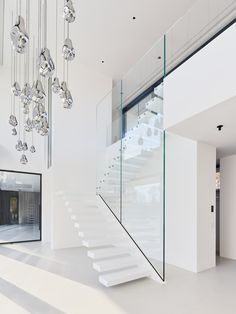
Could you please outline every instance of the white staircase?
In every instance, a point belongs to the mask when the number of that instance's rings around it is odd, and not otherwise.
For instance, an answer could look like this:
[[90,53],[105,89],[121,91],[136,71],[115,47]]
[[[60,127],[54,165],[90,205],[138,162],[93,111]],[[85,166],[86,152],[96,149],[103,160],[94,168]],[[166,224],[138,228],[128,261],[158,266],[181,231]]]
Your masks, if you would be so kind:
[[93,260],[93,267],[99,274],[98,280],[102,284],[107,287],[113,286],[146,277],[157,277],[154,279],[158,280],[157,276],[152,268],[140,252],[114,216],[98,196],[91,196],[91,200],[85,200],[83,196],[79,196],[74,194],[62,193],[59,196],[65,204],[68,214],[71,218],[72,223],[78,231],[78,237],[80,237],[82,241],[82,245],[88,249],[87,253],[88,257]]

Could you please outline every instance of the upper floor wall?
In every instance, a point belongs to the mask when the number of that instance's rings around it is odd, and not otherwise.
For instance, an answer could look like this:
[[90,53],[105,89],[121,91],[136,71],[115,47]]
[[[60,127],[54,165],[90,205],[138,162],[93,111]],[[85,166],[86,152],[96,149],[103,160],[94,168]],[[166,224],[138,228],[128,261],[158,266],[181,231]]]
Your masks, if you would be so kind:
[[235,42],[236,34],[236,22],[232,26],[227,29],[173,72],[166,77],[164,85],[164,128],[168,129],[190,117],[207,109],[236,95],[236,46]]

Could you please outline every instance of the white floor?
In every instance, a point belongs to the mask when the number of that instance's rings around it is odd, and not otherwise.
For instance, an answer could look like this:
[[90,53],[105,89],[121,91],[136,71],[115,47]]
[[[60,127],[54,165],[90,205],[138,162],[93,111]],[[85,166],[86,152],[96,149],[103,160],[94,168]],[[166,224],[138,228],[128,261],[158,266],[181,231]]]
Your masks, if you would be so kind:
[[37,225],[32,225],[16,224],[14,225],[0,225],[0,243],[11,242],[24,241],[39,240],[40,238],[40,233],[39,226]]
[[236,314],[236,261],[220,259],[216,268],[199,274],[195,274],[172,267],[167,267],[167,283],[163,285],[156,283],[150,279],[146,279],[111,288],[106,288],[100,285],[97,280],[97,273],[91,269],[91,261],[87,259],[85,250],[80,248],[52,251],[46,246],[37,241],[33,243],[5,245],[0,246],[0,294],[1,314],[41,313],[96,314],[117,314],[121,313],[138,314]]

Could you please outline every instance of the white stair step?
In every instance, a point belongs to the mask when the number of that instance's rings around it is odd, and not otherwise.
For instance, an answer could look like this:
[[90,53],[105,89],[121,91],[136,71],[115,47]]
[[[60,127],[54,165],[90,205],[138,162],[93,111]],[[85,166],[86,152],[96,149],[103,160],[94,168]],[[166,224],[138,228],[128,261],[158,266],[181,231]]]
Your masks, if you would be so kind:
[[109,212],[105,210],[99,209],[95,211],[91,210],[82,210],[74,208],[68,208],[68,212],[73,215],[76,215],[78,217],[86,217],[84,216],[91,217],[97,217],[102,216],[100,217],[105,217],[109,215]]
[[102,220],[104,221],[100,221],[92,222],[94,221],[83,222],[79,221],[74,223],[75,228],[77,228],[84,231],[86,230],[87,231],[95,230],[107,229],[116,230],[121,228],[118,223],[113,220],[113,222],[109,222]]
[[86,237],[90,238],[95,237],[95,238],[99,236],[101,236],[99,237],[105,236],[109,237],[111,235],[115,235],[120,236],[118,235],[122,234],[120,228],[119,229],[105,228],[94,228],[94,230],[82,230],[78,232],[79,237],[83,237],[82,238]]
[[155,97],[151,99],[146,105],[146,109],[147,109],[156,113],[162,113],[163,111],[163,101],[162,99],[158,97]]
[[159,97],[163,99],[163,84],[162,84],[158,85],[158,86],[154,88],[154,94]]
[[109,223],[114,222],[114,218],[112,217],[101,215],[92,215],[86,216],[75,214],[71,214],[70,216],[72,220],[77,221],[82,224],[89,224],[106,222]]
[[92,250],[88,251],[88,256],[93,259],[103,259],[115,256],[126,255],[124,254],[129,254],[131,250],[130,248],[117,247],[113,247],[111,248],[104,249],[100,249]]
[[83,237],[82,242],[83,246],[87,247],[88,248],[96,248],[106,246],[110,246],[117,245],[123,242],[124,238],[125,237],[119,236],[110,236],[108,237],[101,237],[91,238],[84,239]]
[[132,256],[123,256],[125,257],[116,258],[108,260],[104,260],[98,261],[93,263],[93,268],[99,272],[103,272],[121,269],[121,268],[125,268],[135,266],[137,266],[140,261],[141,260],[136,257]]
[[105,274],[99,276],[99,282],[103,284],[104,286],[108,287],[112,286],[131,281],[150,276],[150,272],[144,268],[142,267],[134,267],[134,268],[123,270],[122,271]]
[[96,206],[97,207],[80,207],[76,205],[69,205],[67,206],[68,210],[76,212],[90,212],[97,213],[102,211]]

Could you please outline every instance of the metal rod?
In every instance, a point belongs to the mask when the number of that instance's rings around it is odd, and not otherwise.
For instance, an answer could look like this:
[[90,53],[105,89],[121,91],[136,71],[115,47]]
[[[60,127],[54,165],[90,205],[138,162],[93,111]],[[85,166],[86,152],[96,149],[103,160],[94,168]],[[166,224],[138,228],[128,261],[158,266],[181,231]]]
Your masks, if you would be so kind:
[[47,46],[47,0],[43,0],[43,36],[42,40],[43,48],[46,48]]
[[49,133],[47,137],[47,168],[50,168],[52,165],[52,135],[52,113],[52,87],[51,89],[52,80],[53,79],[49,78],[48,83],[48,119],[49,129]]
[[[29,36],[30,37],[31,37],[30,34],[30,0],[27,0],[26,3],[26,24]],[[29,82],[29,76],[30,60],[30,41],[29,44],[27,48],[27,59],[26,68],[27,66],[26,71],[26,77],[28,84]]]
[[[15,58],[14,56],[14,61],[13,60],[13,48],[11,45],[11,88],[13,84],[13,77],[15,73],[13,75],[13,73],[15,70]],[[11,93],[11,114],[13,114],[13,104],[15,96]],[[11,25],[13,25],[13,10],[12,12],[11,21]],[[13,66],[13,61],[14,63],[14,64]]]
[[[39,57],[41,50],[41,0],[38,0],[38,47],[37,56]],[[39,69],[39,64],[37,68],[38,74],[37,76],[39,80],[40,76]]]
[[32,57],[32,83],[34,83],[35,77],[35,38],[33,35],[33,45],[32,52],[33,50]]
[[57,73],[58,61],[57,53],[58,39],[58,0],[56,0],[56,23],[55,27],[56,25],[55,29],[56,28],[55,49],[55,54],[56,70],[56,78],[57,76],[58,71]]
[[[65,19],[63,22],[63,44],[64,46],[65,38]],[[65,81],[65,60],[63,56],[63,81]],[[63,1],[64,3],[66,2],[64,1]]]

